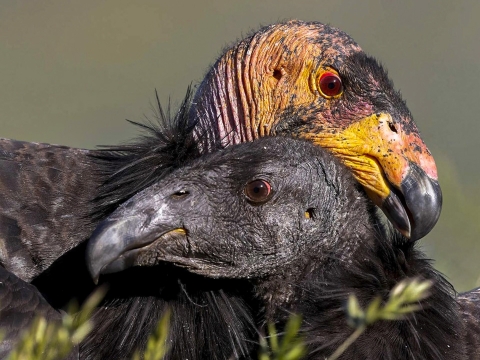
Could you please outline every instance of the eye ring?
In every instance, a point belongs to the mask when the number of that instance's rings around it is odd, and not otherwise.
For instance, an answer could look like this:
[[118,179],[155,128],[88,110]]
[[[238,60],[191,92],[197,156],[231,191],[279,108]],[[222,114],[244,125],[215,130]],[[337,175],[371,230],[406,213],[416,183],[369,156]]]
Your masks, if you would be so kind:
[[251,203],[258,204],[264,203],[270,199],[272,194],[272,188],[269,182],[263,179],[256,179],[251,181],[246,184],[244,189],[244,193],[246,197]]
[[318,80],[318,87],[320,94],[324,97],[328,99],[333,98],[340,96],[343,92],[343,86],[342,81],[339,75],[330,71],[322,73]]

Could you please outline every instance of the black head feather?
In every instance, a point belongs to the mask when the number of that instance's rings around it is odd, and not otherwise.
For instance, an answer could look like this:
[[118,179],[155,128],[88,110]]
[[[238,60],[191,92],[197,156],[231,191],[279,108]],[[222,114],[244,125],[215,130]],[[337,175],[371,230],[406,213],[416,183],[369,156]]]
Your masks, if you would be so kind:
[[100,170],[100,177],[104,179],[95,201],[96,205],[93,213],[94,219],[101,219],[113,211],[117,206],[137,193],[151,185],[189,160],[198,156],[198,142],[193,135],[194,123],[189,122],[188,115],[191,102],[192,91],[189,86],[185,97],[175,115],[171,114],[170,103],[165,113],[156,92],[157,106],[155,120],[144,123],[129,121],[144,131],[144,135],[133,141],[124,145],[116,146],[106,146],[101,150],[92,153],[92,156],[97,163]]

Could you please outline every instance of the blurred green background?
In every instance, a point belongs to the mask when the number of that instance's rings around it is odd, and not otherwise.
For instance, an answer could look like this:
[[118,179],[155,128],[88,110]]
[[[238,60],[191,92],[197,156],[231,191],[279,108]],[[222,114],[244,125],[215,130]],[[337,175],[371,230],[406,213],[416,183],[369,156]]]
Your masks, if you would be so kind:
[[367,52],[377,57],[387,68],[397,88],[401,90],[426,142],[436,159],[444,197],[444,207],[439,223],[429,236],[421,241],[426,252],[460,291],[480,285],[480,162],[478,148],[480,144],[480,1],[346,1],[276,1],[272,0],[242,1],[213,0],[209,1],[129,1],[125,0],[41,1],[0,1],[0,137],[92,148],[99,144],[112,144],[130,139],[137,131],[123,119],[141,120],[151,114],[155,87],[164,103],[171,97],[173,105],[180,102],[189,83],[197,84],[225,46],[260,26],[292,18],[321,21],[340,28],[350,34]]

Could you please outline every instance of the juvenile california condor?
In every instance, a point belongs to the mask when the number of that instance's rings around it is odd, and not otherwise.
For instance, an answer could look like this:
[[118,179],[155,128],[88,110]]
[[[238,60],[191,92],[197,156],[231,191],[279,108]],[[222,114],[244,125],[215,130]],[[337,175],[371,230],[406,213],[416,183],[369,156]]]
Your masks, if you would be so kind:
[[386,237],[364,192],[345,167],[324,150],[305,141],[279,137],[268,137],[253,142],[234,146],[201,157],[174,171],[126,201],[100,224],[90,239],[87,248],[87,263],[93,278],[105,279],[111,289],[110,297],[94,316],[96,327],[79,351],[82,358],[122,358],[132,353],[134,347],[143,343],[167,306],[172,309],[169,359],[217,359],[256,358],[258,330],[269,320],[281,324],[290,312],[304,315],[304,330],[310,359],[325,359],[353,332],[347,323],[343,307],[349,294],[355,294],[364,305],[378,295],[385,298],[396,283],[411,276],[433,281],[431,296],[419,304],[423,309],[404,321],[375,323],[344,355],[342,359],[480,359],[479,290],[457,297],[453,288],[430,264],[412,242],[397,233]]
[[[366,55],[347,34],[329,26],[313,22],[291,21],[266,27],[228,49],[212,67],[199,87],[189,114],[189,122],[198,141],[203,141],[199,151],[205,152],[268,135],[284,135],[305,138],[330,150],[348,166],[370,196],[401,232],[415,240],[427,234],[437,221],[441,206],[441,194],[433,158],[421,139],[408,109],[381,66],[372,58]],[[94,227],[89,218],[90,203],[103,179],[96,176],[97,165],[92,159],[98,152],[52,145],[21,142],[3,139],[0,143],[0,264],[27,282],[34,279],[62,255],[87,239]],[[149,143],[143,145],[144,155],[128,168],[140,169],[153,166],[137,186],[131,186],[132,193],[124,193],[123,202],[140,189],[152,184],[162,172],[158,153],[163,147]],[[110,201],[110,213],[122,201]],[[127,184],[131,179],[128,174],[122,179]]]

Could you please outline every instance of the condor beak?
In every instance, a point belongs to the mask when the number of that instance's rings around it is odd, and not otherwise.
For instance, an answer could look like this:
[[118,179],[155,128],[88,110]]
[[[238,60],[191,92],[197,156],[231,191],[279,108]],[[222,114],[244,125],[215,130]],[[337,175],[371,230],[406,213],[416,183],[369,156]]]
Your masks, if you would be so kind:
[[[341,130],[323,131],[311,131],[303,136],[323,147],[327,148],[341,159],[346,166],[350,168],[356,178],[364,187],[369,196],[382,210],[395,227],[404,235],[412,240],[417,240],[429,233],[436,223],[440,215],[442,204],[442,193],[438,183],[436,166],[432,156],[419,136],[411,121],[395,121],[389,113],[381,113],[372,115],[354,123]],[[408,132],[403,128],[401,124],[408,124]]]
[[395,227],[407,237],[413,240],[420,239],[430,232],[439,218],[442,205],[442,194],[438,182],[428,177],[423,170],[418,167],[415,163],[410,163],[408,172],[401,183],[399,192],[392,189],[389,195],[385,198],[380,206],[383,211]]
[[[101,222],[92,235],[87,245],[86,258],[87,267],[95,283],[97,283],[100,275],[110,273],[119,272],[135,265],[139,256],[149,250],[149,245],[167,239],[166,235],[173,232],[185,234],[185,230],[179,226],[165,204],[160,204],[154,199],[148,198],[138,199],[134,196],[105,220]],[[167,244],[159,247],[168,251],[172,250],[174,244]]]

